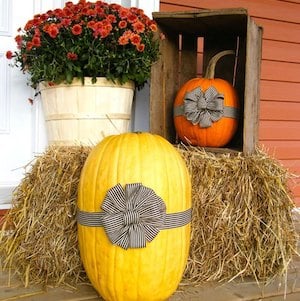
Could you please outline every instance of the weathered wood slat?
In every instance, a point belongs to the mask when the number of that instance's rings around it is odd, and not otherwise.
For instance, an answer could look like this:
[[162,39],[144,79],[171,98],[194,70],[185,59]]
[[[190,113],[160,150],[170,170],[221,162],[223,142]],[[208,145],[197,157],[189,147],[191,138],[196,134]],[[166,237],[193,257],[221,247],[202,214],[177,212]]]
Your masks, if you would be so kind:
[[[160,23],[160,25],[167,27],[172,23],[172,27],[175,32],[182,33],[191,34],[199,36],[207,35],[207,32],[211,32],[212,36],[216,32],[221,32],[224,34],[235,34],[244,33],[247,20],[247,10],[242,8],[235,9],[223,9],[211,10],[213,9],[190,11],[186,12],[182,11],[178,12],[165,12],[153,13],[153,17]],[[239,26],[235,26],[234,24],[239,24]]]
[[8,272],[0,270],[0,301],[16,301],[20,300],[25,301],[51,301],[55,300],[64,301],[93,301],[97,300],[99,301],[103,300],[98,294],[92,286],[87,284],[81,284],[77,285],[76,289],[66,289],[62,287],[53,288],[48,286],[46,291],[42,286],[38,285],[25,288],[23,284],[16,278],[12,278],[9,282]]
[[103,301],[103,299],[99,297],[96,291],[89,285],[79,285],[77,289],[78,290],[67,290],[59,287],[57,288],[51,288],[47,290],[47,293],[45,293],[34,298],[31,299],[23,298],[19,300],[26,301],[32,300],[33,301],[52,301],[56,300],[63,301],[92,301],[94,300]]
[[245,80],[245,84],[244,117],[244,124],[243,137],[244,143],[243,152],[249,153],[254,150],[257,145],[258,141],[259,113],[259,103],[260,97],[259,82],[261,67],[262,31],[254,22],[249,16],[248,18],[247,41],[246,51]]
[[[178,34],[170,32],[167,39],[164,40],[161,47],[161,52],[169,54],[166,56],[160,57],[159,61],[154,64],[152,68],[150,98],[150,131],[166,138],[173,142],[175,141],[175,131],[173,121],[173,102],[179,87],[178,83],[179,71],[178,67],[179,55],[178,49],[179,39]],[[163,27],[159,31],[163,32]]]
[[182,47],[181,45],[180,60],[185,63],[184,64],[184,68],[180,68],[179,72],[179,87],[180,87],[187,81],[195,77],[195,75],[197,72],[197,55],[198,43],[197,39],[198,38],[193,35],[186,34],[181,37]]

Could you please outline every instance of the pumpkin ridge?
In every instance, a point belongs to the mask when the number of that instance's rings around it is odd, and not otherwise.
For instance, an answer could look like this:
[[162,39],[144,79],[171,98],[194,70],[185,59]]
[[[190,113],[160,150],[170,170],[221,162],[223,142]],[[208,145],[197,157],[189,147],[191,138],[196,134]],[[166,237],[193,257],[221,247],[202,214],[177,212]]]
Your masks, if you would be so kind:
[[[91,235],[87,236],[87,234],[86,230],[79,225],[78,227],[78,231],[83,235],[84,239],[90,241],[90,240],[95,242],[97,237],[98,229],[93,229]],[[93,256],[93,260],[91,261],[97,262],[97,258],[96,249],[95,245],[91,248],[93,251],[91,256]],[[96,280],[91,280],[94,282],[101,282],[99,278],[98,268],[98,264],[95,266],[96,272],[95,274],[97,278]],[[95,190],[94,188],[93,199],[97,199],[96,196],[96,189],[97,185],[95,184],[94,183]],[[97,160],[92,156],[94,156],[93,149],[91,152],[91,157],[87,158],[90,160]],[[88,165],[89,164],[85,163],[82,173],[85,174]],[[89,261],[83,260],[85,268],[86,269],[90,268],[86,266]],[[80,254],[88,254],[89,252],[88,253],[89,250],[86,251],[80,250]],[[79,192],[82,190],[81,187],[83,181],[80,181],[80,185]],[[79,193],[79,200],[82,200],[82,197]],[[95,172],[96,176],[98,173],[98,169],[96,169]],[[82,204],[78,206],[80,208],[84,205]],[[96,179],[95,175],[92,179]]]

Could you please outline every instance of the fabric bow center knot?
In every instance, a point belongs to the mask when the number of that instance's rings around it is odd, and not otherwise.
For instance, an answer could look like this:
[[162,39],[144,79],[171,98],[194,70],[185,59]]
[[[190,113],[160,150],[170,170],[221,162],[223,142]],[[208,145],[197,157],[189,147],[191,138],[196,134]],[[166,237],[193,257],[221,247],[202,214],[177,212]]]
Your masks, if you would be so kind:
[[192,91],[186,93],[184,99],[184,114],[187,119],[195,125],[198,124],[203,128],[211,127],[213,122],[220,120],[224,114],[224,95],[219,93],[212,85],[204,93],[199,86]]
[[151,242],[157,235],[162,228],[165,222],[166,212],[166,207],[164,201],[150,188],[144,186],[140,183],[126,184],[124,190],[120,183],[108,190],[101,207],[103,210],[103,215],[102,220],[104,229],[109,239],[112,243],[125,249],[132,248],[141,248],[146,247],[146,242]]
[[138,224],[140,220],[140,216],[138,212],[136,211],[126,211],[124,214],[124,224],[127,225]]

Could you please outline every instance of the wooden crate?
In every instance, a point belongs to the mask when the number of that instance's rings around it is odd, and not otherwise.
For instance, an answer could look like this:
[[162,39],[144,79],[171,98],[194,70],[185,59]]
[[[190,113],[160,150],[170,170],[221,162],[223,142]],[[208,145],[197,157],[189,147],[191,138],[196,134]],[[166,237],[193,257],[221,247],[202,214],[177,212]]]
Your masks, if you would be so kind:
[[153,13],[153,17],[159,26],[158,34],[162,34],[166,37],[161,43],[161,56],[159,60],[152,68],[150,95],[150,132],[161,135],[173,143],[177,142],[173,119],[173,103],[176,95],[181,85],[190,79],[198,76],[197,67],[202,66],[204,71],[212,56],[221,51],[229,49],[235,50],[236,56],[227,56],[222,58],[217,65],[215,76],[233,82],[239,96],[241,110],[238,131],[229,144],[224,147],[221,151],[237,150],[249,153],[253,152],[257,144],[258,138],[259,108],[259,87],[262,38],[262,28],[256,25],[248,15],[247,10],[238,9],[204,10],[181,12],[161,12]]

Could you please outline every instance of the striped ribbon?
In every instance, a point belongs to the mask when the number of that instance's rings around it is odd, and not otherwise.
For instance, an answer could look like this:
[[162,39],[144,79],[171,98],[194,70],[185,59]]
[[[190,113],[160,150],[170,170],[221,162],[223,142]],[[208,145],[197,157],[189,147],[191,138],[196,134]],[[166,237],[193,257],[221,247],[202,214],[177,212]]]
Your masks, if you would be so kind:
[[78,223],[84,226],[93,227],[103,227],[108,237],[112,243],[125,249],[132,248],[142,248],[146,247],[146,242],[150,242],[156,237],[160,230],[180,227],[188,224],[191,220],[192,208],[181,212],[166,214],[166,207],[164,201],[150,188],[144,186],[140,183],[126,184],[124,190],[120,183],[108,190],[101,207],[103,212],[89,212],[78,209],[77,216]]
[[184,104],[180,106],[174,107],[174,116],[184,115],[188,121],[195,125],[199,124],[201,128],[206,128],[211,127],[213,123],[219,120],[223,117],[237,118],[238,114],[237,108],[226,106],[224,106],[224,95],[219,93],[212,85],[204,92],[198,87],[191,91],[186,93],[184,99]]

